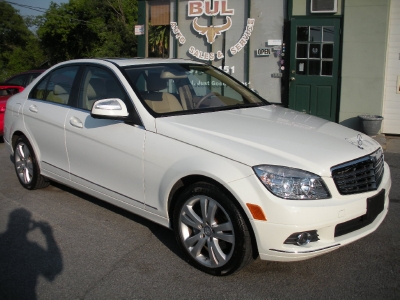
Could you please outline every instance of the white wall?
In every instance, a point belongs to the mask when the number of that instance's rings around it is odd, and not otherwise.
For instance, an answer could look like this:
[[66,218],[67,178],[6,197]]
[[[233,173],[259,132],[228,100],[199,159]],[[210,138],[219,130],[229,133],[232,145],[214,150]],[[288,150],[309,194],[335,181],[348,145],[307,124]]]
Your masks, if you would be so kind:
[[382,128],[382,132],[388,134],[400,134],[400,91],[398,91],[397,82],[400,75],[400,0],[391,0],[390,13],[390,17],[387,59],[386,67],[385,90],[383,105],[383,115],[384,119]]

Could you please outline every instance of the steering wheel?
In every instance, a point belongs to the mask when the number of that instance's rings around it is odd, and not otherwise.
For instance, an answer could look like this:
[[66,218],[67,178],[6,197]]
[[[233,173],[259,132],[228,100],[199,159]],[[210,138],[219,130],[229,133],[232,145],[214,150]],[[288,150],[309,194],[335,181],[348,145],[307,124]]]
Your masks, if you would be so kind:
[[200,106],[202,102],[208,98],[215,95],[214,92],[211,92],[207,94],[199,100],[199,102],[195,105],[195,109],[198,109]]

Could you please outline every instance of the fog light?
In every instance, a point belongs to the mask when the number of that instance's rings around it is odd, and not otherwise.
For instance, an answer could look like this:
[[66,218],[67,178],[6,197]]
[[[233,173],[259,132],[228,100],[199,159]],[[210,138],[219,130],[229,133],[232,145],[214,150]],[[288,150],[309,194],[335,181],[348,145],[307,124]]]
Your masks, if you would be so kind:
[[307,232],[302,232],[304,233],[300,233],[297,237],[296,244],[300,246],[303,246],[309,244],[311,242],[311,238],[312,238],[311,234]]
[[317,230],[311,230],[307,231],[301,232],[296,232],[292,234],[285,240],[284,244],[294,245],[299,246],[305,245],[311,242],[315,242],[319,241],[319,236]]

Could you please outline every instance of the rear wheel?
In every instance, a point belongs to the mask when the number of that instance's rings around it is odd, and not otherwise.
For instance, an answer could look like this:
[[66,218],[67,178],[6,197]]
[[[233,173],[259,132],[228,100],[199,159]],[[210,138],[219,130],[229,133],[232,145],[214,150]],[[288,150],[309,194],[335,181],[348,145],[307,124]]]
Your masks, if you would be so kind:
[[40,173],[39,165],[38,165],[33,149],[31,145],[25,136],[20,136],[17,140],[14,147],[14,164],[16,173],[19,180],[22,186],[30,190],[42,188],[49,186],[49,181],[44,177]]
[[214,186],[204,183],[198,183],[190,186],[180,195],[174,213],[174,229],[177,240],[180,247],[191,264],[202,271],[215,275],[227,275],[242,268],[252,260],[252,250],[251,237],[244,219],[242,215],[230,197]]

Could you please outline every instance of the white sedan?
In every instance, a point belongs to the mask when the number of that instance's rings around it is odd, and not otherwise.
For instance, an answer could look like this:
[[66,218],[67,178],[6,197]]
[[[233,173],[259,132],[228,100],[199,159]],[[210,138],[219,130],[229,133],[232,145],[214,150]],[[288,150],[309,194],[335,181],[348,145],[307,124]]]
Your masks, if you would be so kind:
[[388,197],[391,185],[390,172],[379,144],[367,136],[343,126],[315,117],[270,104],[224,72],[211,66],[186,60],[134,59],[84,59],[60,63],[42,74],[22,92],[12,97],[7,103],[4,140],[14,159],[16,173],[22,186],[28,189],[45,188],[50,180],[62,183],[173,229],[182,251],[192,265],[213,275],[226,275],[238,270],[258,256],[263,260],[292,261],[307,259],[329,252],[372,233],[383,222],[388,210]]

